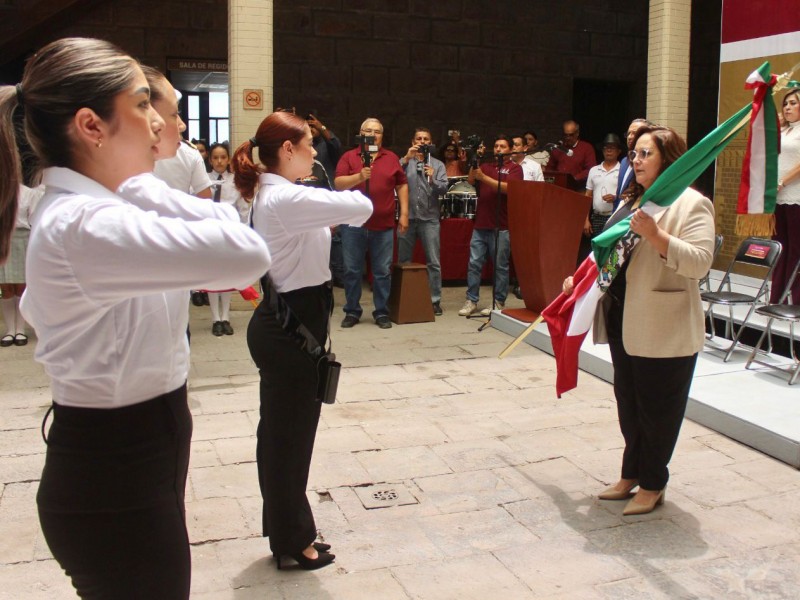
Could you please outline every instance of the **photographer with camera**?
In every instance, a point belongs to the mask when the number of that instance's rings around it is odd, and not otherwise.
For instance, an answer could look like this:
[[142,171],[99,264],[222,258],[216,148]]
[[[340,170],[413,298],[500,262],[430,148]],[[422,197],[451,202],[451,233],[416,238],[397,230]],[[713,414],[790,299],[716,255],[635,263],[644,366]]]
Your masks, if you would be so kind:
[[[459,311],[459,316],[469,316],[477,310],[482,270],[487,258],[496,259],[495,283],[494,290],[497,309],[503,309],[508,292],[510,245],[508,226],[507,199],[507,181],[512,180],[523,180],[523,173],[521,167],[511,160],[512,139],[503,134],[497,134],[494,144],[495,162],[487,162],[471,168],[468,181],[477,187],[478,194],[477,209],[470,246],[470,255],[468,269],[468,285],[465,304]],[[481,313],[488,316],[491,309],[486,307]]]
[[350,328],[358,323],[363,312],[360,302],[364,259],[369,248],[373,278],[373,317],[377,325],[383,329],[391,328],[387,304],[391,286],[391,268],[394,246],[395,205],[394,194],[398,193],[399,209],[398,234],[403,234],[408,228],[408,190],[407,179],[396,154],[382,147],[384,129],[380,121],[374,118],[367,118],[361,125],[360,134],[356,139],[359,145],[343,154],[336,168],[335,186],[337,190],[353,189],[363,192],[373,203],[373,214],[363,226],[341,225],[341,232],[345,269],[344,279],[346,302],[344,308],[345,316],[341,324],[342,328]]
[[426,128],[420,127],[415,130],[412,145],[400,160],[408,180],[409,200],[409,226],[407,232],[398,234],[398,259],[400,263],[411,262],[416,239],[420,238],[425,254],[431,298],[435,316],[441,315],[440,221],[440,206],[439,197],[446,192],[448,183],[445,165],[432,155],[436,148],[432,145],[431,132]]

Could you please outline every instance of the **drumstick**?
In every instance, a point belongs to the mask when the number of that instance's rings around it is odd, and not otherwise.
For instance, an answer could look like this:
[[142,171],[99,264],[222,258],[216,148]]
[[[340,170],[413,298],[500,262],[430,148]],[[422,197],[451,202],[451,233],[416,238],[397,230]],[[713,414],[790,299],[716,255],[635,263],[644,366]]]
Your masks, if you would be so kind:
[[499,354],[499,358],[503,358],[506,356],[520,343],[543,321],[543,317],[541,315],[532,323],[517,337]]

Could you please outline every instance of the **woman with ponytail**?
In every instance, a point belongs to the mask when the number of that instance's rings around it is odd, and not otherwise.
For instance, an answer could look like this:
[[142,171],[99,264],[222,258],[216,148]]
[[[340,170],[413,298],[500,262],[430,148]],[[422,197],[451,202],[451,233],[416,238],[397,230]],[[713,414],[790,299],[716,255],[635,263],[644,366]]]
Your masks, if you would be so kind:
[[[253,199],[250,222],[255,231],[264,238],[273,260],[269,276],[262,279],[264,298],[251,319],[247,335],[250,352],[260,372],[260,420],[257,432],[257,458],[260,486],[263,499],[263,535],[268,538],[279,569],[283,555],[291,557],[304,569],[317,569],[333,562],[329,545],[314,541],[318,532],[305,492],[320,410],[317,366],[307,350],[308,345],[325,350],[328,340],[332,298],[329,264],[330,226],[342,223],[361,226],[372,214],[372,203],[359,192],[336,192],[299,185],[294,182],[310,175],[316,154],[309,125],[301,118],[288,112],[275,112],[262,121],[255,136],[238,148],[233,157],[235,184],[245,200]],[[308,335],[302,346],[297,342],[299,323]],[[259,164],[253,160],[253,148],[258,150]]]
[[43,169],[44,195],[32,215],[21,312],[38,336],[35,356],[52,380],[52,424],[46,433],[47,453],[36,502],[46,543],[82,598],[189,599],[191,574],[189,544],[185,520],[184,499],[192,424],[186,388],[189,360],[187,337],[188,289],[195,287],[234,287],[261,275],[270,264],[264,241],[240,223],[234,211],[219,211],[212,203],[182,202],[151,175],[156,157],[177,151],[177,113],[169,124],[152,108],[150,87],[138,63],[114,45],[97,39],[67,38],[48,44],[28,61],[20,86],[0,88],[0,193],[0,253],[6,249],[8,222],[20,178],[10,116],[15,106],[23,105],[25,134]]

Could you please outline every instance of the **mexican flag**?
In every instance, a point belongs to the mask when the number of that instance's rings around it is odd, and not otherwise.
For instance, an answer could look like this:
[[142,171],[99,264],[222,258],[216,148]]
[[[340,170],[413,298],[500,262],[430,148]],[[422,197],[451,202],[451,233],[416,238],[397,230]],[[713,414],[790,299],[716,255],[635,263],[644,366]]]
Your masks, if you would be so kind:
[[742,236],[768,236],[774,234],[774,221],[772,216],[775,210],[777,190],[777,158],[780,144],[779,123],[772,92],[778,78],[770,72],[770,66],[767,61],[747,78],[745,88],[755,90],[750,121],[750,132],[742,167],[741,181],[738,195],[736,233]]

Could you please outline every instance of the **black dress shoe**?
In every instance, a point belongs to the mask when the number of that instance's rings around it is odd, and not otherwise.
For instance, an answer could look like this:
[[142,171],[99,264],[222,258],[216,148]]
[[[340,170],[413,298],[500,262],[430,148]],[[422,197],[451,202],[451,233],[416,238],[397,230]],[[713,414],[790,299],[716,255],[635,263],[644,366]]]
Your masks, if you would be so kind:
[[223,324],[221,321],[217,321],[213,323],[212,328],[212,334],[215,336],[219,337],[223,335],[224,333]]
[[375,319],[375,322],[378,327],[382,329],[388,329],[392,327],[392,323],[389,317],[385,315],[381,315]]
[[223,333],[226,335],[233,335],[234,331],[232,327],[229,322],[230,321],[221,321]]
[[433,303],[432,303],[434,315],[436,316],[440,316],[444,313],[440,305],[440,302],[435,302]]
[[[335,556],[336,555],[325,552],[318,552],[318,557],[315,559],[308,558],[301,552],[297,554],[287,555],[296,561],[301,568],[305,570],[316,570],[334,562]],[[281,555],[276,555],[277,567],[280,571],[282,567]]]
[[3,336],[0,340],[0,347],[8,347],[13,345],[15,340],[14,336],[11,334],[10,334]]
[[28,337],[23,333],[17,333],[14,337],[14,345],[19,346],[23,346],[27,345],[28,341]]
[[351,328],[359,322],[359,318],[353,315],[346,315],[341,323],[341,328]]
[[191,292],[191,301],[194,306],[204,306],[203,301],[202,294],[199,292],[195,291]]
[[209,297],[207,292],[201,292],[201,294],[203,305],[208,306],[210,305]]

